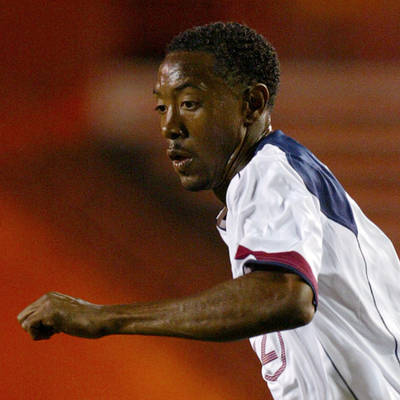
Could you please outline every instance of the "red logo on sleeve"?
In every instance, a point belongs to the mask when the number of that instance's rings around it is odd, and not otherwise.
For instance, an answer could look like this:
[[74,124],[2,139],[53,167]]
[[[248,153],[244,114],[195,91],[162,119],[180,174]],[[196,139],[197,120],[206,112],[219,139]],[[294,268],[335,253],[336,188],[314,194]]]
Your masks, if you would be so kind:
[[280,332],[271,333],[263,335],[261,342],[261,361],[263,368],[264,379],[268,381],[276,381],[286,368],[286,355],[284,342],[282,336]]

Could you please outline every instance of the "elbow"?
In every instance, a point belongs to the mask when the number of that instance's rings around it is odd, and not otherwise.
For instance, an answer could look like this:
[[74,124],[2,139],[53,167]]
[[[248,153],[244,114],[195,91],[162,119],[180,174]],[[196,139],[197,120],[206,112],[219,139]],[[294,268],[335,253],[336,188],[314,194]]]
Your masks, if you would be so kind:
[[291,294],[288,307],[290,312],[293,328],[301,327],[310,323],[315,315],[314,294],[311,288],[307,283],[303,282],[298,282],[296,289]]
[[[293,304],[292,302],[286,306],[286,308],[277,318],[279,325],[276,330],[286,330],[295,329],[306,325],[310,323],[313,318],[315,313],[315,309],[312,303],[307,304],[301,303]],[[292,298],[291,300],[296,300]]]
[[298,307],[297,308],[296,312],[297,318],[297,325],[298,327],[303,326],[309,324],[312,320],[314,316],[315,312],[315,308],[311,301],[311,303],[309,303],[303,304]]

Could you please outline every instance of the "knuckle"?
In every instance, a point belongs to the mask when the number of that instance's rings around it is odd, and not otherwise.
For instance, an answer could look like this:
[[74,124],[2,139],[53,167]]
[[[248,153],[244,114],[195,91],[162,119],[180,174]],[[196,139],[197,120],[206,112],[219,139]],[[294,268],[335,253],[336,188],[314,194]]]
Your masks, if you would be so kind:
[[46,300],[50,300],[54,299],[57,295],[57,292],[51,291],[49,292],[48,292],[42,296],[42,299]]
[[54,296],[54,292],[49,292],[45,294],[44,294],[42,298],[45,300],[51,300]]
[[41,312],[47,314],[47,313],[51,313],[52,309],[55,308],[56,303],[57,305],[57,300],[55,296],[54,292],[50,292],[48,293],[47,293],[41,298],[40,305]]

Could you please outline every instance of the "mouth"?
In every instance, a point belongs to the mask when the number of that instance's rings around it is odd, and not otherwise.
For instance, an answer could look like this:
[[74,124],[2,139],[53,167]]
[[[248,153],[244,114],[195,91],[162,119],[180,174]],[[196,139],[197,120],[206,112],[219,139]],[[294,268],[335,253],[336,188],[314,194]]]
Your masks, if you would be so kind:
[[171,160],[174,167],[174,168],[180,172],[182,172],[189,166],[193,159],[192,155],[188,152],[183,150],[167,150],[167,154],[170,159]]
[[189,158],[179,157],[178,158],[173,160],[172,163],[174,167],[180,171],[182,171],[191,163],[192,159],[193,158]]

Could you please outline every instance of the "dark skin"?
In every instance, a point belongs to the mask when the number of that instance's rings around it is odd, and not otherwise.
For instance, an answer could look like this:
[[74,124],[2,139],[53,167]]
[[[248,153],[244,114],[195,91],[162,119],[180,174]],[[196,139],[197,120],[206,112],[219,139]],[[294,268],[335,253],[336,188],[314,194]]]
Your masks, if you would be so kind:
[[[24,329],[36,340],[47,339],[56,333],[64,333],[75,336],[90,338],[97,338],[113,334],[135,334],[169,336],[215,341],[225,341],[246,338],[264,333],[296,328],[310,322],[314,314],[312,289],[296,274],[271,270],[267,271],[256,271],[236,279],[229,280],[198,294],[183,298],[147,303],[136,303],[124,305],[97,305],[55,292],[47,293],[22,311],[17,318]],[[264,84],[256,84],[246,90],[231,87],[213,73],[214,56],[208,53],[196,52],[174,52],[169,54],[161,64],[154,92],[157,99],[157,110],[160,115],[161,131],[168,144],[168,154],[183,186],[189,190],[213,190],[217,198],[225,203],[226,190],[232,177],[246,165],[251,157],[251,150],[260,138],[270,131],[270,111],[268,107],[268,90]]]

